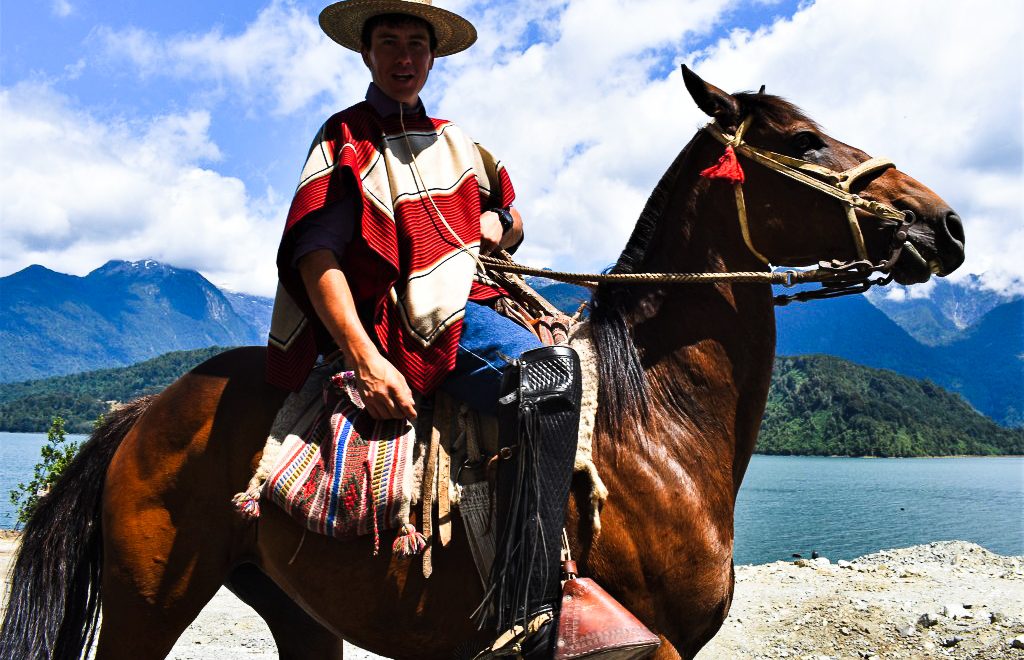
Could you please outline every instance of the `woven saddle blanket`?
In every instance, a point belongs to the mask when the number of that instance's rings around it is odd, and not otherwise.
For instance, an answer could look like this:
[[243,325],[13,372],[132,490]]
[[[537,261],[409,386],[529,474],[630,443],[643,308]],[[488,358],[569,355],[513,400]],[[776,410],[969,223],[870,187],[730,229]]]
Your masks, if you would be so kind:
[[[365,413],[349,378],[337,363],[316,367],[301,390],[288,396],[272,427],[261,461],[246,490],[234,497],[234,504],[243,517],[258,518],[262,498],[268,498],[303,524],[308,531],[339,538],[372,534],[376,554],[384,531],[398,528],[391,550],[399,556],[424,555],[424,574],[430,576],[432,549],[450,543],[452,512],[457,508],[462,515],[481,579],[485,578],[493,557],[490,490],[482,467],[497,450],[497,422],[438,392],[430,402],[419,402],[416,427],[404,420],[376,421]],[[581,357],[584,391],[575,469],[590,481],[590,519],[595,535],[600,531],[600,508],[608,493],[592,459],[592,438],[597,405],[597,365],[586,321],[575,325],[567,339]]]

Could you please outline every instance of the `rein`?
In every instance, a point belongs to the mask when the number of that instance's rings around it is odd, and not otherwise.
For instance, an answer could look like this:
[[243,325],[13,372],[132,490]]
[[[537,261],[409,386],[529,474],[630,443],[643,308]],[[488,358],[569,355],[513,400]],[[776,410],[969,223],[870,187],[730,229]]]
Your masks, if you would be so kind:
[[[834,198],[845,207],[846,220],[858,255],[858,260],[821,262],[813,269],[801,270],[706,273],[576,273],[546,270],[518,265],[503,250],[500,257],[480,256],[480,261],[492,270],[544,277],[548,279],[575,284],[597,284],[601,283],[640,284],[756,283],[779,284],[790,288],[798,284],[816,282],[823,285],[818,289],[774,297],[775,305],[861,293],[876,285],[886,285],[894,279],[890,271],[904,248],[915,249],[906,242],[909,230],[918,220],[912,211],[901,212],[883,203],[866,199],[849,191],[859,178],[895,166],[891,159],[873,158],[842,172],[748,144],[742,138],[753,119],[751,114],[741,124],[734,135],[727,134],[713,121],[702,130],[726,146],[726,153],[719,165],[739,152],[753,161],[797,182]],[[893,228],[888,258],[873,264],[870,260],[856,215],[858,209],[877,217],[883,226]],[[742,188],[743,176],[737,162],[732,162],[734,174],[717,176],[711,172],[715,166],[701,173],[712,178],[727,178],[732,180],[741,232],[748,250],[771,270],[770,260],[754,247],[750,234]],[[869,279],[876,272],[886,274],[882,278]]]

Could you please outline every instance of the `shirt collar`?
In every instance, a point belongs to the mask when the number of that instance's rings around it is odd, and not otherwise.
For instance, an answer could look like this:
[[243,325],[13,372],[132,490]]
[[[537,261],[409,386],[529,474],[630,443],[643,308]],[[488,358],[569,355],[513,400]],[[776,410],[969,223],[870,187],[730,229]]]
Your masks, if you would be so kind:
[[[366,99],[374,110],[382,117],[398,116],[401,103],[386,95],[375,83],[371,82],[366,93]],[[415,106],[405,106],[403,114],[407,116],[417,117],[425,115],[425,109],[423,105],[422,100],[418,98]]]

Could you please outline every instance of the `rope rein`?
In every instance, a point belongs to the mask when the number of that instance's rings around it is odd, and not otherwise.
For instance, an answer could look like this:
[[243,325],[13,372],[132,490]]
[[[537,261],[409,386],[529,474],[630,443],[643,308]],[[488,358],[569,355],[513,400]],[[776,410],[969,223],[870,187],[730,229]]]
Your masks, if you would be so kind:
[[[752,114],[742,122],[734,135],[728,135],[712,122],[703,129],[727,147],[729,154],[734,149],[759,164],[799,183],[834,198],[844,205],[846,218],[859,260],[821,262],[811,270],[757,271],[712,273],[577,273],[540,269],[517,264],[502,250],[499,257],[480,255],[477,260],[495,271],[531,275],[573,284],[678,284],[745,283],[777,284],[789,287],[802,283],[822,283],[821,289],[774,297],[776,305],[861,293],[873,286],[887,284],[893,280],[891,270],[902,250],[910,228],[917,220],[912,213],[899,211],[883,203],[865,199],[849,191],[858,178],[895,166],[892,161],[884,158],[872,158],[848,170],[840,172],[806,161],[756,147],[744,142],[743,135],[753,119]],[[866,211],[894,230],[888,258],[875,264],[869,259],[855,214],[856,209]],[[737,208],[742,236],[749,250],[771,270],[770,260],[754,247],[750,235],[741,184],[743,172],[734,185]],[[883,273],[883,278],[869,279],[873,273]]]

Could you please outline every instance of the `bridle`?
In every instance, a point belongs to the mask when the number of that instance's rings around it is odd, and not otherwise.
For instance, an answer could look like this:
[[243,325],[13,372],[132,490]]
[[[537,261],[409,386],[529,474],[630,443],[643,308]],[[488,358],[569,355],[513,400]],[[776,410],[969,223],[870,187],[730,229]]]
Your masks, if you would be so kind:
[[[846,262],[836,261],[819,263],[816,270],[836,274],[835,281],[823,281],[823,289],[784,297],[783,305],[791,299],[803,300],[862,292],[874,284],[886,284],[893,278],[890,272],[905,246],[910,229],[918,220],[911,210],[901,211],[878,201],[866,199],[850,191],[852,187],[859,179],[895,166],[893,161],[886,158],[871,158],[849,169],[841,171],[751,145],[744,140],[744,136],[755,116],[748,114],[732,136],[722,130],[716,121],[709,123],[703,130],[726,147],[728,151],[722,160],[735,157],[730,151],[738,152],[751,160],[792,180],[835,199],[844,207],[846,220],[858,259]],[[877,217],[883,226],[893,229],[887,258],[873,264],[868,255],[862,231],[856,217],[858,209]],[[741,170],[738,177],[720,177],[710,172],[717,168],[710,168],[702,174],[716,178],[731,178],[733,186],[742,238],[750,252],[770,269],[770,260],[754,246],[750,232],[742,186],[743,178]],[[868,280],[869,275],[876,272],[886,273],[885,280]]]
[[[764,272],[688,273],[614,273],[592,274],[569,273],[528,267],[514,263],[509,255],[480,256],[479,260],[492,271],[535,275],[564,282],[593,284],[603,282],[627,284],[742,282],[779,284],[790,287],[800,283],[818,282],[821,288],[774,296],[775,305],[862,293],[877,285],[886,285],[893,280],[892,268],[905,248],[915,250],[907,241],[910,229],[919,220],[911,210],[901,211],[883,203],[866,199],[850,191],[859,179],[894,166],[893,161],[885,158],[872,158],[844,171],[838,171],[807,161],[754,146],[744,141],[744,135],[755,117],[748,115],[733,134],[727,134],[714,120],[702,129],[726,147],[726,153],[717,164],[701,173],[706,177],[727,179],[732,182],[741,233],[746,246],[755,257],[771,270],[770,260],[755,247],[751,238],[742,184],[744,176],[735,155],[735,151],[765,167],[810,188],[838,200],[845,210],[845,217],[858,258],[850,261],[821,261],[814,269]],[[862,231],[855,216],[858,209],[878,218],[883,226],[893,230],[887,257],[874,264],[868,256]],[[882,273],[884,277],[871,279],[874,273]]]

